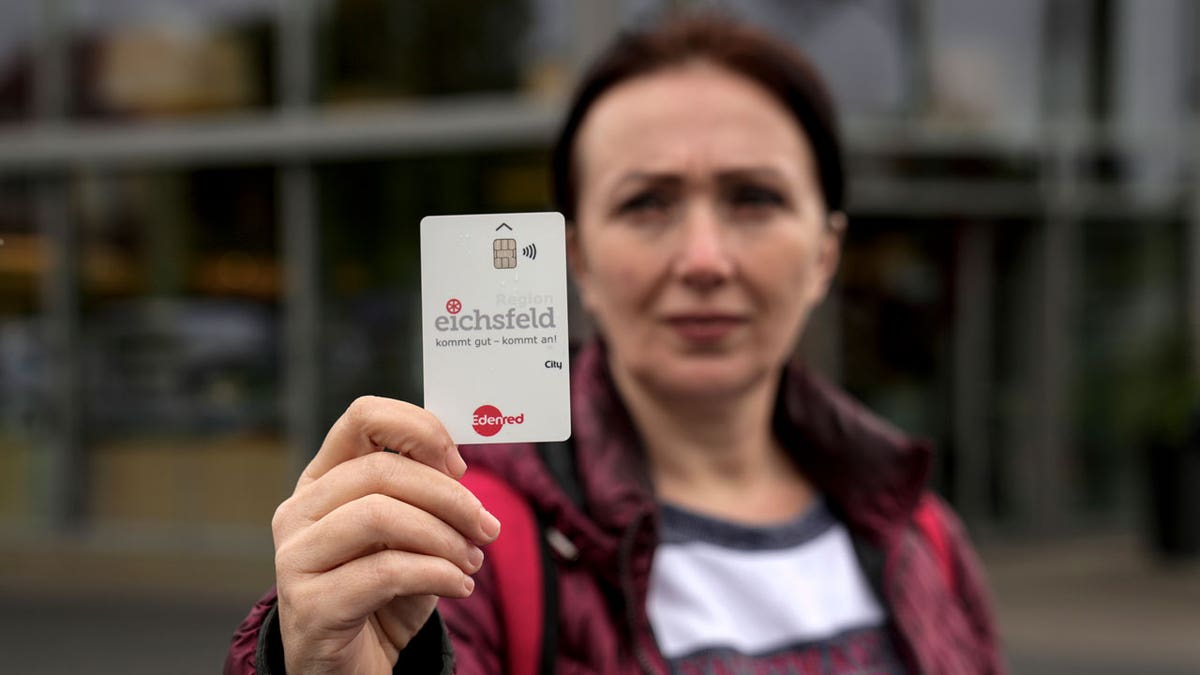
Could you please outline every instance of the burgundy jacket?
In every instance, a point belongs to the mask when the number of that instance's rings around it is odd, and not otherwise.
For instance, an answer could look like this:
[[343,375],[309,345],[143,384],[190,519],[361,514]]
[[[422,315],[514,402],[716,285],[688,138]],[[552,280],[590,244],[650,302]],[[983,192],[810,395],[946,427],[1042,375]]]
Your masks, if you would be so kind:
[[[988,596],[979,564],[954,513],[925,490],[932,455],[928,445],[907,439],[836,388],[796,365],[785,372],[775,415],[775,434],[851,533],[862,568],[890,616],[893,642],[911,672],[945,675],[1004,673]],[[633,426],[610,381],[602,345],[591,345],[576,359],[572,381],[573,444],[583,508],[568,498],[531,445],[465,446],[462,451],[471,468],[485,468],[507,481],[579,551],[571,560],[558,558],[558,673],[666,673],[670,671],[657,647],[646,610],[650,568],[658,537],[658,508]],[[441,601],[433,619],[403,652],[394,672],[502,673],[505,662],[504,627],[497,607],[496,582],[485,562],[470,599]],[[257,604],[236,633],[226,664],[226,674],[283,673],[273,590]],[[951,582],[941,570],[932,544],[912,523],[912,513],[922,499],[932,499],[945,524],[953,572]]]

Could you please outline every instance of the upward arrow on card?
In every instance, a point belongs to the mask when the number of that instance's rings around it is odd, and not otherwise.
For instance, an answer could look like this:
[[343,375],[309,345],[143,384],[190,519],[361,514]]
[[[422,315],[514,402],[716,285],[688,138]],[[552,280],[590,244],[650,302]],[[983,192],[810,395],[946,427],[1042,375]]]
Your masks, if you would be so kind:
[[501,225],[496,228],[496,231],[498,231],[502,228],[505,228],[512,232],[512,228],[505,223],[501,223]]

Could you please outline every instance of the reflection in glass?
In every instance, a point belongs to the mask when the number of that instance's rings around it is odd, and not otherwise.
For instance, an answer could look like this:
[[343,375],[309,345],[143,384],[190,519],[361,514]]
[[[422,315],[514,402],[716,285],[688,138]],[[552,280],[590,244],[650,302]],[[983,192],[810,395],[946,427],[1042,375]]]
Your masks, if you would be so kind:
[[0,21],[0,123],[27,118],[31,115],[34,71],[33,62],[35,51],[33,25],[39,3],[25,2],[7,2],[3,8],[3,17]]
[[945,228],[923,223],[919,229],[909,220],[858,218],[848,231],[840,274],[840,289],[842,302],[844,382],[849,389],[865,400],[870,407],[906,430],[929,437],[945,439],[949,436],[948,375],[942,355],[948,352],[950,327],[952,241]]
[[273,100],[273,41],[276,3],[268,0],[247,0],[240,2],[161,0],[86,0],[72,3],[71,63],[72,67],[72,102],[75,115],[109,118],[152,118],[210,114],[265,107]]
[[90,515],[99,522],[202,525],[262,524],[281,498],[285,459],[279,405],[279,266],[273,196],[274,172],[267,168],[172,173],[81,175],[74,183],[74,203],[82,229],[82,357],[84,373],[85,444],[90,461]]
[[1081,246],[1087,262],[1082,271],[1079,336],[1081,366],[1074,384],[1080,411],[1077,465],[1081,476],[1075,494],[1079,509],[1092,516],[1115,510],[1130,498],[1129,489],[1147,489],[1152,497],[1157,487],[1143,483],[1152,445],[1188,437],[1196,423],[1199,387],[1189,363],[1186,317],[1178,311],[1185,301],[1183,260],[1178,252],[1184,248],[1184,224],[1173,218],[1149,216],[1134,221],[1105,218],[1087,221]]
[[1008,134],[1015,140],[1032,141],[1039,129],[1044,92],[1038,85],[1047,81],[1039,76],[1048,72],[1049,55],[1044,53],[1042,34],[1046,9],[1042,0],[1022,0],[995,4],[986,0],[959,0],[955,2],[933,2],[926,5],[929,36],[931,90],[926,112],[936,121],[955,127]]
[[0,181],[0,521],[28,521],[38,510],[38,497],[35,493],[39,474],[38,431],[47,421],[42,418],[45,372],[44,341],[40,339],[40,288],[47,264],[46,245],[34,226],[33,187],[30,181]]
[[910,36],[904,34],[906,3],[866,1],[845,3],[829,2],[796,2],[792,0],[744,0],[737,3],[725,3],[726,8],[797,45],[810,57],[828,83],[839,106],[846,113],[857,116],[896,114],[912,103],[912,84],[904,71],[912,64],[914,48]]
[[526,0],[495,0],[483,3],[466,0],[447,0],[439,2],[393,2],[389,0],[338,0],[329,4],[319,19],[318,50],[319,98],[330,102],[363,101],[454,93],[514,91],[528,79],[546,78],[544,54],[531,53],[531,46],[554,46],[552,29],[562,8],[544,8],[539,17]]

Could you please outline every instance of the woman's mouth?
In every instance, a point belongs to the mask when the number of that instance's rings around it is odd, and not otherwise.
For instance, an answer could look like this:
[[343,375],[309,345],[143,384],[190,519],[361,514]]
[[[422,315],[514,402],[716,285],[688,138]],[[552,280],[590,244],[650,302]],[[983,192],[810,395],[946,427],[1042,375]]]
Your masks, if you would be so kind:
[[675,332],[679,336],[688,342],[699,343],[710,343],[720,341],[745,324],[747,320],[741,317],[732,315],[717,315],[697,314],[695,315],[680,315],[668,317],[667,323]]

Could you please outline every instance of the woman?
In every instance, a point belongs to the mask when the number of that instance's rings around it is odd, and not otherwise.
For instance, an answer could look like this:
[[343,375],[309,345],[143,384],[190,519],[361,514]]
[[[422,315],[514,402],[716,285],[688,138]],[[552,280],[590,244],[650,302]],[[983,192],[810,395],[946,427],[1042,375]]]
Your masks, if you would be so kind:
[[[925,491],[930,452],[876,419],[847,397],[790,361],[797,341],[835,273],[844,229],[841,156],[829,99],[822,84],[799,56],[757,31],[718,18],[690,18],[622,37],[592,68],[576,96],[555,151],[555,194],[569,222],[568,253],[574,278],[601,335],[573,364],[573,440],[570,449],[582,499],[573,502],[532,446],[463,448],[472,469],[504,480],[561,539],[555,560],[558,601],[553,637],[557,672],[677,672],[989,673],[1002,671],[980,570],[955,518]],[[467,466],[440,423],[425,411],[401,402],[370,398],[357,401],[335,425],[273,522],[278,593],[259,603],[235,639],[226,672],[433,672],[502,673],[513,626],[502,625],[497,577],[479,547],[495,540],[502,526],[459,481]]]

